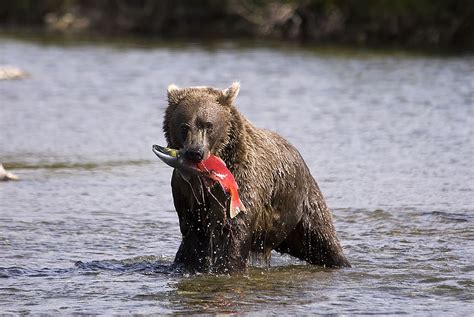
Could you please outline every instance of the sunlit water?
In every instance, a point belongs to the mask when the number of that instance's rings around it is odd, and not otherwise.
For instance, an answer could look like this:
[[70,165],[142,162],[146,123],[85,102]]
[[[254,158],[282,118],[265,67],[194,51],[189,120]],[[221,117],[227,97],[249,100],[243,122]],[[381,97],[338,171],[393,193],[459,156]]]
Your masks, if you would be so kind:
[[[64,45],[0,39],[0,64],[18,66],[31,74],[30,79],[0,82],[0,158],[22,181],[0,183],[0,313],[187,313],[222,312],[374,314],[471,314],[474,310],[474,121],[474,56],[414,56],[396,53],[347,52],[255,47],[235,47],[230,43],[215,46],[82,44]],[[169,183],[171,171],[150,152],[152,143],[165,144],[161,129],[167,84],[225,86],[238,79],[242,85],[237,107],[258,126],[276,130],[299,148],[332,208],[339,236],[354,268],[329,271],[274,253],[271,267],[254,266],[246,273],[233,276],[186,275],[170,267],[180,241],[177,217],[173,208]]]

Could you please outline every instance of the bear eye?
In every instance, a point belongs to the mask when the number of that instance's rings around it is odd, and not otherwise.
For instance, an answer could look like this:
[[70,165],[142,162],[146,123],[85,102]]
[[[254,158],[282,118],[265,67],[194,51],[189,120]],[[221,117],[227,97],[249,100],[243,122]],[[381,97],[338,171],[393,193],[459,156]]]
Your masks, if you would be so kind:
[[204,128],[209,132],[212,132],[213,128],[213,124],[209,122],[207,122],[204,124]]
[[184,139],[186,138],[190,127],[186,124],[182,124],[180,127],[181,133]]

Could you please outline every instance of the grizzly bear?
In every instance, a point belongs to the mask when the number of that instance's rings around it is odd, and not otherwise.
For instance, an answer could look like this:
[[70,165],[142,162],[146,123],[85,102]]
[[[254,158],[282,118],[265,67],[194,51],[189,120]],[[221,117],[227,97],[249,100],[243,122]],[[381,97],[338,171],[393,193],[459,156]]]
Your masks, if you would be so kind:
[[239,83],[234,83],[225,90],[208,87],[179,88],[173,84],[168,87],[168,106],[165,112],[163,128],[168,147],[181,150],[189,161],[198,162],[212,154],[221,158],[235,178],[245,210],[232,219],[226,212],[227,196],[220,186],[208,186],[200,176],[187,174],[177,168],[173,172],[171,183],[174,203],[178,215],[182,241],[175,258],[175,264],[191,272],[229,273],[244,270],[252,257],[259,256],[268,261],[272,250],[282,253],[286,253],[312,264],[328,267],[350,267],[337,237],[330,211],[317,184],[300,154],[290,143],[276,133],[256,127],[237,110],[235,103],[240,87]]

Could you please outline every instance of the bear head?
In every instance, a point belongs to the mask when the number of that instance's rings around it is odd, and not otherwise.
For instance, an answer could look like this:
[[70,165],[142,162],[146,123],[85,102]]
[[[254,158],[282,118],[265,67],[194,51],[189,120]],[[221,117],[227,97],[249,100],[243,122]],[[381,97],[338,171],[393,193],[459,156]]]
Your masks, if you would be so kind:
[[232,117],[234,109],[234,102],[238,94],[240,87],[239,83],[235,82],[229,88],[222,90],[210,87],[196,87],[180,88],[175,85],[170,85],[167,92],[168,96],[168,106],[165,113],[163,128],[168,147],[176,149],[182,150],[187,159],[197,162],[207,158],[210,154],[218,155],[229,142],[229,138],[232,132]]

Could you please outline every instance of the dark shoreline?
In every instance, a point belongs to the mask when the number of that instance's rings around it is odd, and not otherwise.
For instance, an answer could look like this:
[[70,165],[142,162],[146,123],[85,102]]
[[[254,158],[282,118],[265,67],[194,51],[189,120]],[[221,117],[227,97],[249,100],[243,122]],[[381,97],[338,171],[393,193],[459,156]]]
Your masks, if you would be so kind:
[[295,0],[281,1],[233,0],[214,1],[206,0],[193,1],[151,0],[132,1],[120,0],[88,1],[84,0],[58,1],[24,0],[17,3],[12,2],[0,4],[0,29],[7,30],[34,28],[38,31],[60,34],[81,34],[86,36],[123,37],[136,36],[146,39],[208,41],[227,39],[241,41],[280,41],[294,45],[333,45],[347,47],[387,48],[435,51],[474,51],[474,2],[458,0],[425,1],[421,0],[388,1],[376,0],[313,0],[301,1]]
[[474,51],[465,49],[451,48],[417,48],[394,45],[361,45],[333,43],[309,43],[275,39],[259,39],[244,37],[212,37],[208,38],[179,36],[169,37],[150,35],[123,33],[106,34],[97,32],[63,33],[52,32],[42,28],[34,28],[21,26],[14,29],[0,27],[0,39],[11,39],[17,41],[31,42],[44,45],[79,46],[86,45],[102,45],[123,48],[137,47],[145,49],[152,49],[158,47],[165,47],[170,49],[197,48],[206,50],[268,48],[289,51],[303,51],[336,57],[344,57],[348,55],[361,55],[359,56],[392,54],[400,55],[432,57],[444,57],[468,55],[472,55]]

